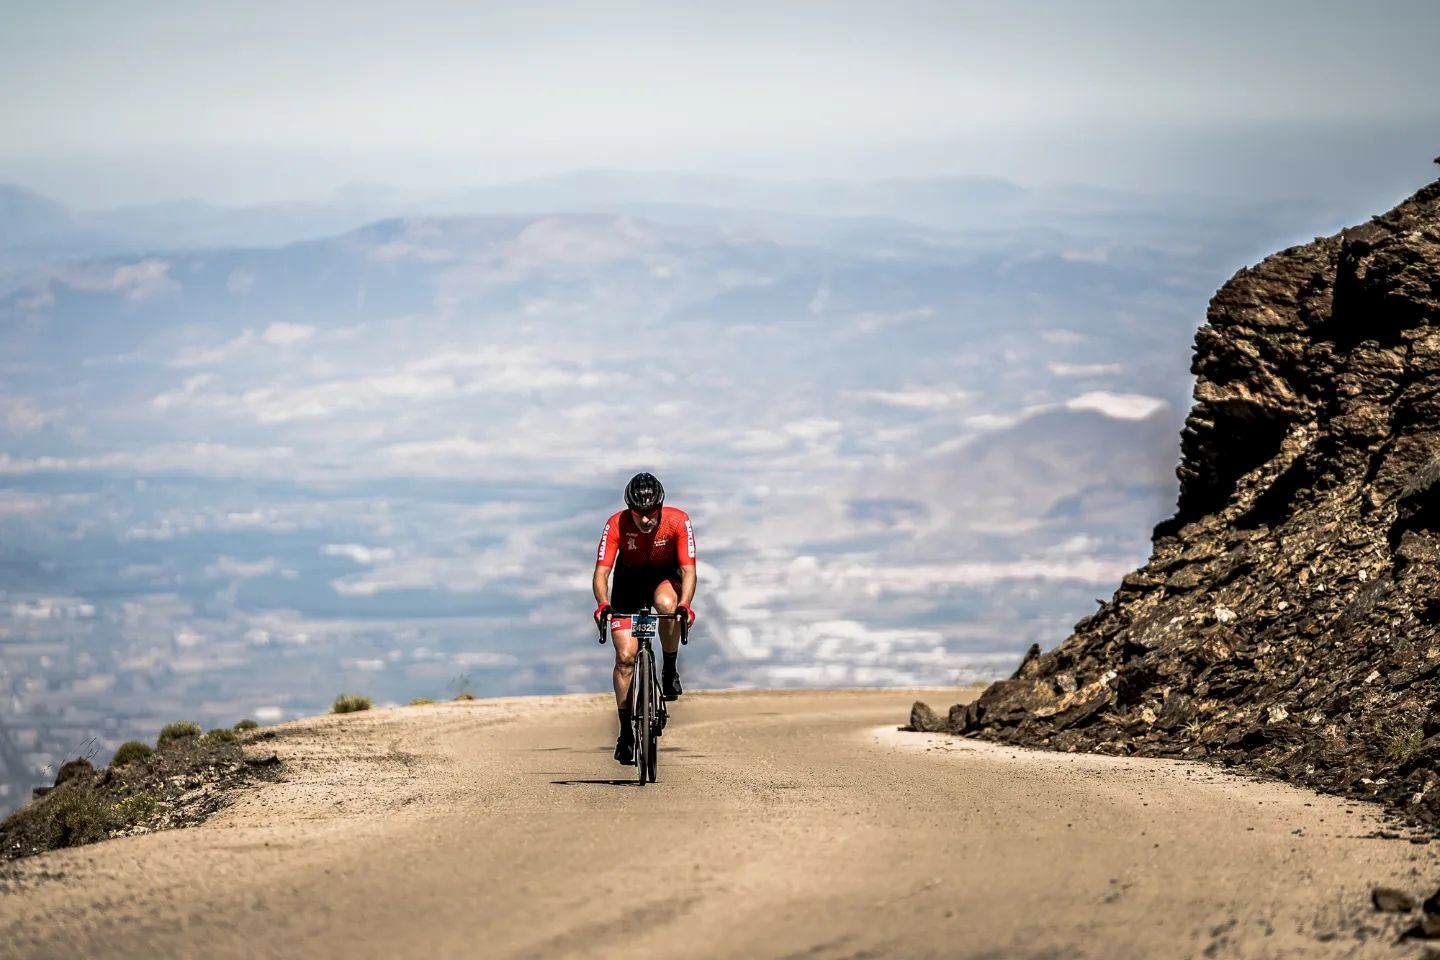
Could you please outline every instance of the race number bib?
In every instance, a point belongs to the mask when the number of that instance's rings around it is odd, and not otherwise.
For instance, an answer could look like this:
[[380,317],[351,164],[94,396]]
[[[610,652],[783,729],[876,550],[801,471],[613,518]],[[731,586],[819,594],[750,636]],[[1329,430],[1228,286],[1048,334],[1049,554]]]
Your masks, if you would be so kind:
[[654,640],[658,635],[658,621],[654,616],[646,615],[638,615],[633,618],[632,623],[633,636],[637,639],[647,639]]

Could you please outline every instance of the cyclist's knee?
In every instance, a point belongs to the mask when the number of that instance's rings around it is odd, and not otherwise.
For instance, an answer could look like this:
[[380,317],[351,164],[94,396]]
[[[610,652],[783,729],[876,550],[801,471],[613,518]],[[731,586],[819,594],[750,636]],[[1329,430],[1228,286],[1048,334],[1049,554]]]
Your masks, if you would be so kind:
[[635,652],[626,653],[617,651],[616,664],[616,668],[623,673],[628,673],[634,670]]
[[663,590],[657,592],[654,602],[656,609],[663,614],[670,614],[674,613],[679,599],[672,592]]

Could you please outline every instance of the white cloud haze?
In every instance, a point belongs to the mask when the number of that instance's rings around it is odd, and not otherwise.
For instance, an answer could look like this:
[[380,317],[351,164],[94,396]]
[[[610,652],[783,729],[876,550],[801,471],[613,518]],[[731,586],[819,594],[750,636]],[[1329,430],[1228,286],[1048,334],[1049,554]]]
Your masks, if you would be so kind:
[[[338,7],[315,0],[277,5],[152,0],[124,7],[78,3],[12,4],[0,42],[0,123],[0,177],[14,177],[85,203],[173,197],[178,189],[218,199],[292,198],[327,190],[348,179],[386,180],[410,186],[471,184],[590,166],[723,171],[788,176],[992,172],[1052,183],[1080,179],[1177,187],[1218,167],[1263,178],[1283,185],[1264,165],[1286,164],[1292,181],[1329,167],[1329,157],[1286,153],[1286,139],[1314,147],[1333,130],[1351,139],[1360,120],[1386,129],[1349,148],[1380,163],[1410,128],[1412,150],[1438,131],[1429,73],[1440,8],[1415,0],[1392,0],[1364,7],[1334,2],[1158,4],[1124,0],[1079,5],[1037,1],[1009,4],[920,0],[880,5],[858,1],[695,5],[646,2],[465,5],[431,0],[399,6],[367,0]],[[110,186],[79,187],[76,174],[105,161]],[[1427,157],[1391,160],[1395,170],[1417,171]],[[1214,155],[1185,161],[1209,136]]]

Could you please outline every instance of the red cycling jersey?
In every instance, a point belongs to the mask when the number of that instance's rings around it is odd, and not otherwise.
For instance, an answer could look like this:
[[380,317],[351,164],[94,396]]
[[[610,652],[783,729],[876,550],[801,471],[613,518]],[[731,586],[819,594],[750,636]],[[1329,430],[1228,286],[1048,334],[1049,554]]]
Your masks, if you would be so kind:
[[597,565],[604,567],[620,566],[626,569],[672,570],[695,564],[695,540],[690,519],[685,512],[677,508],[664,506],[656,530],[648,534],[640,531],[628,509],[620,511],[607,520],[597,554]]

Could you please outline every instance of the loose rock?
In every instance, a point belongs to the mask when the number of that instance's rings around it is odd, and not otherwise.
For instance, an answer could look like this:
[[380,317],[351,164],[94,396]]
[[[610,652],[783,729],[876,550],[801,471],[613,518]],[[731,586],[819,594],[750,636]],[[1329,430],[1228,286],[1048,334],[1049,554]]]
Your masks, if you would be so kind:
[[1375,887],[1372,891],[1372,903],[1375,909],[1382,912],[1395,913],[1410,913],[1416,905],[1414,897],[1405,892],[1393,888],[1381,887]]
[[66,782],[79,776],[86,776],[94,773],[94,767],[87,758],[77,758],[64,763],[57,772],[53,785],[57,787]]
[[1400,939],[1440,939],[1440,916],[1429,914],[1422,914],[1421,918],[1414,924],[1401,933]]
[[948,728],[947,719],[940,716],[924,702],[916,701],[912,707],[909,724],[906,729],[913,731],[926,732],[945,732]]

